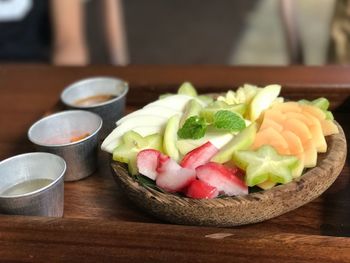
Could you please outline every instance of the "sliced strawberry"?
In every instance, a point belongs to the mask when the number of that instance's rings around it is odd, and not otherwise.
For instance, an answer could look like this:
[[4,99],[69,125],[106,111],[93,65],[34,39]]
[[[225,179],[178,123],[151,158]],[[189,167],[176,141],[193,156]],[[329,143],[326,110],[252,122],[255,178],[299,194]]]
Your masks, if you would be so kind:
[[214,187],[216,187],[220,194],[224,194],[230,196],[237,195],[241,195],[248,194],[248,188],[243,181],[228,168],[221,164],[213,162],[210,162],[206,164],[196,168],[196,174],[199,179]]
[[192,182],[189,186],[186,193],[186,196],[193,198],[200,199],[209,199],[217,197],[219,192],[218,191],[216,188],[200,180],[197,179],[193,181]]
[[152,149],[141,150],[137,155],[137,166],[139,173],[153,180],[156,180],[157,174],[157,169],[161,153],[159,151]]
[[194,169],[201,165],[205,164],[220,150],[210,142],[208,140],[208,142],[193,150],[186,154],[184,158],[183,158],[181,162],[181,166],[185,168]]
[[196,178],[196,173],[194,169],[189,169],[181,167],[177,162],[170,158],[165,158],[165,156],[159,157],[159,164],[157,169],[158,175],[156,179],[156,184],[161,188],[169,192],[178,192],[182,190],[190,184]]

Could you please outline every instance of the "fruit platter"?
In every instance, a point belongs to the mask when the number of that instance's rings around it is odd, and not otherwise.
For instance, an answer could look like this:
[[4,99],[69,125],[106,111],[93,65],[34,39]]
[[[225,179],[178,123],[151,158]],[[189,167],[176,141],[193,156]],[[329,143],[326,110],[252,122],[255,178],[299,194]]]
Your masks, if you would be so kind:
[[213,94],[199,95],[191,83],[186,82],[179,86],[177,94],[163,94],[155,101],[123,117],[116,123],[116,127],[103,142],[101,148],[112,155],[113,175],[124,191],[127,197],[146,212],[166,221],[179,224],[218,226],[232,226],[248,224],[264,221],[295,209],[311,201],[322,194],[335,180],[341,171],[346,159],[346,141],[343,130],[335,120],[329,108],[329,101],[324,97],[313,100],[290,101],[280,96],[282,87],[276,84],[260,87],[248,84],[223,94]]

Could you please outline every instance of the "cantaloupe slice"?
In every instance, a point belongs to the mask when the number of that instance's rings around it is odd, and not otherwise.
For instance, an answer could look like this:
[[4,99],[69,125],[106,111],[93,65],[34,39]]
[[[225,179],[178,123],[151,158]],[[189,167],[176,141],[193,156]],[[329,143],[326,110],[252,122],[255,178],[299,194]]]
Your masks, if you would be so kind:
[[309,142],[305,142],[303,143],[304,153],[304,164],[305,168],[311,168],[316,166],[317,164],[317,151],[315,146],[312,140],[307,141]]
[[260,127],[259,130],[263,130],[270,127],[274,128],[277,131],[282,132],[283,128],[281,124],[278,123],[273,120],[268,118],[264,118]]
[[321,126],[320,121],[312,115],[307,112],[299,113],[292,112],[288,112],[284,115],[288,118],[295,118],[305,123],[309,129],[312,135],[312,139],[315,145],[318,152],[326,152],[327,150],[327,144],[325,139],[323,133]]
[[278,153],[284,155],[288,155],[289,153],[288,144],[281,134],[273,128],[271,127],[270,127],[263,130],[260,130],[256,135],[252,148],[254,150],[264,145],[270,145],[275,148]]
[[288,130],[291,131],[298,136],[303,144],[306,142],[309,142],[307,141],[312,140],[312,135],[308,127],[303,122],[299,120],[294,118],[289,118],[291,119],[286,119],[283,124],[284,130]]
[[315,106],[303,104],[301,104],[300,107],[302,110],[302,112],[306,112],[310,114],[321,121],[326,119],[326,115],[325,114],[322,110]]
[[282,124],[286,118],[283,113],[278,110],[270,109],[268,109],[264,114],[264,119],[267,119],[272,120],[277,123],[280,124]]
[[300,112],[303,110],[300,108],[300,104],[297,102],[284,102],[286,103],[281,103],[273,105],[273,107],[271,109],[277,110],[283,113],[290,112]]
[[334,134],[338,134],[339,132],[339,130],[336,124],[331,120],[324,120],[320,122],[322,123],[321,124],[322,130],[324,136],[328,136]]
[[285,130],[281,132],[282,138],[283,136],[286,142],[287,142],[289,151],[291,155],[293,155],[297,156],[301,154],[303,154],[304,151],[302,143],[300,139],[297,135],[292,132],[288,130]]
[[[283,114],[286,118],[287,119],[293,118],[298,119],[303,122],[308,126],[314,125],[314,121],[313,119],[309,119],[306,115],[305,117],[305,113],[299,112],[287,112]],[[308,114],[308,115],[313,117],[314,118],[312,115]]]
[[322,130],[324,136],[326,136],[339,133],[339,129],[338,128],[332,120],[326,120],[326,113],[317,107],[309,105],[301,105],[301,107],[303,111],[303,113],[307,113],[313,116],[319,120]]

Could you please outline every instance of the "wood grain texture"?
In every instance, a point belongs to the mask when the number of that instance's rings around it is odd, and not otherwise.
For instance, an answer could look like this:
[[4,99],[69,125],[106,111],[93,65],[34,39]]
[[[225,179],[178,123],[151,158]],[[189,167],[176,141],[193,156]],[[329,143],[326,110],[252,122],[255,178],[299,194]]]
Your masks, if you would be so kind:
[[[52,261],[113,261],[123,262],[142,261],[147,262],[166,261],[170,262],[190,260],[196,262],[230,260],[237,259],[237,262],[266,261],[306,262],[315,259],[321,262],[349,262],[349,241],[346,237],[350,237],[350,163],[348,158],[340,175],[330,188],[317,199],[295,210],[261,223],[229,229],[220,229],[201,227],[190,227],[169,225],[143,212],[127,199],[112,177],[110,163],[110,156],[100,151],[98,172],[83,180],[65,184],[65,204],[64,218],[54,219],[49,218],[17,217],[0,216],[0,255],[3,261],[47,261],[47,257]],[[220,92],[246,82],[259,84],[280,83],[285,86],[284,93],[288,98],[305,98],[309,99],[319,96],[327,96],[336,107],[335,118],[344,129],[347,140],[350,129],[350,118],[348,98],[350,94],[350,67],[266,67],[188,66],[133,66],[124,68],[104,66],[96,66],[83,68],[67,67],[52,67],[37,65],[0,65],[0,160],[21,153],[35,151],[26,136],[27,130],[33,122],[45,115],[61,108],[58,96],[67,84],[85,77],[108,75],[122,78],[130,82],[130,92],[128,98],[128,112],[147,103],[162,93],[175,91],[178,84],[185,80],[193,81],[201,92]],[[203,236],[219,232],[229,232],[235,235],[220,240],[203,238]]]
[[2,217],[0,221],[0,257],[3,262],[14,261],[31,262],[160,262],[282,262],[350,262],[350,238],[312,236],[300,234],[293,234],[262,231],[257,232],[252,229],[228,229],[182,226],[159,224],[119,222],[105,220],[77,219],[65,219],[23,218]]

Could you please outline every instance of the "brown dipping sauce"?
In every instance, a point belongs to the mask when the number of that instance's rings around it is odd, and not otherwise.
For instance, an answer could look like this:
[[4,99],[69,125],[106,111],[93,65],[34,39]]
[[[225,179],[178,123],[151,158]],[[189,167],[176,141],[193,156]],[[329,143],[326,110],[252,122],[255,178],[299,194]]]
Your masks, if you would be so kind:
[[106,94],[99,94],[101,95],[96,95],[87,97],[82,99],[80,99],[74,102],[75,105],[78,106],[89,106],[105,102],[113,99],[117,97],[116,95]]

